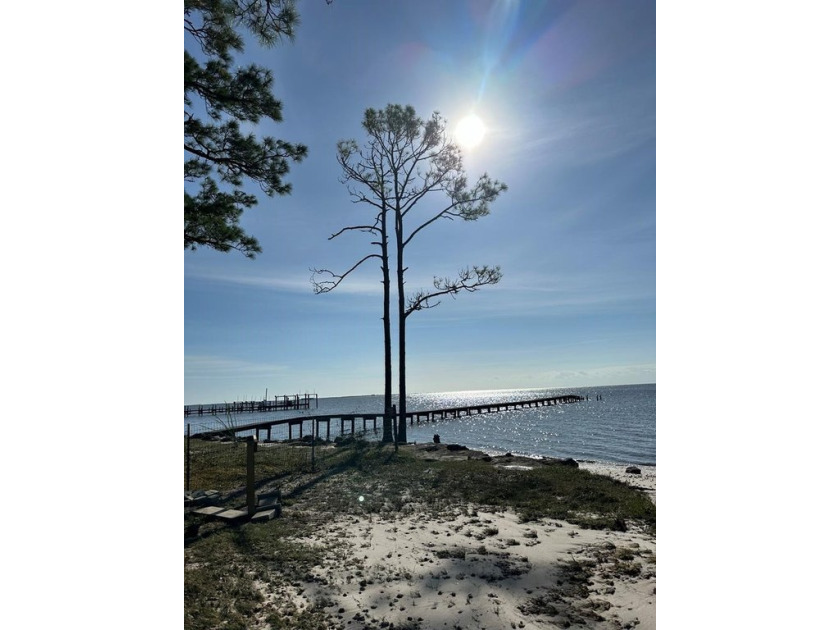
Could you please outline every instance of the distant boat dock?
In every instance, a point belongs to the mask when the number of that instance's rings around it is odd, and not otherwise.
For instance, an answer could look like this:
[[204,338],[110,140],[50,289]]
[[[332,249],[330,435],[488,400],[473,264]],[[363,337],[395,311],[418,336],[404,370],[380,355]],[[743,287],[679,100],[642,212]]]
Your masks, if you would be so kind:
[[305,394],[275,396],[275,400],[249,401],[230,403],[195,405],[184,405],[184,417],[195,415],[201,416],[206,415],[214,416],[238,413],[264,412],[309,409],[314,401],[314,407],[318,408],[318,394],[309,395]]
[[[362,414],[332,414],[280,419],[245,424],[195,433],[191,437],[206,438],[219,438],[245,432],[254,432],[258,441],[264,431],[266,441],[270,441],[273,428],[286,425],[289,440],[293,439],[293,427],[298,427],[299,438],[303,438],[303,428],[306,423],[313,426],[316,437],[320,437],[322,423],[326,425],[326,440],[330,439],[330,424],[336,422],[340,427],[340,435],[344,434],[349,423],[351,433],[356,433],[356,423],[359,422],[362,431],[367,431],[369,421],[375,431],[378,424],[383,422],[384,414]],[[440,420],[453,419],[472,415],[579,402],[586,399],[581,395],[563,395],[551,397],[517,401],[485,403],[475,405],[407,412],[406,417],[410,425]]]

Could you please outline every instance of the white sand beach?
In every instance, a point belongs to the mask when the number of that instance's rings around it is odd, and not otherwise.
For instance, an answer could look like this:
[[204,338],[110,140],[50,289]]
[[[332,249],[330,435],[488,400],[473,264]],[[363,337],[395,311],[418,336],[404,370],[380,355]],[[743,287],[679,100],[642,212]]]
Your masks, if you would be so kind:
[[[334,551],[297,590],[298,606],[317,604],[331,616],[336,628],[488,629],[580,627],[654,629],[656,617],[656,537],[631,526],[627,532],[587,530],[553,518],[524,523],[512,512],[490,512],[474,507],[435,510],[418,504],[406,504],[399,515],[389,518],[374,514],[367,516],[337,516],[320,534],[305,541],[316,546],[329,542]],[[656,467],[641,467],[642,474],[625,473],[626,465],[581,463],[582,468],[615,477],[645,490],[655,502]]]

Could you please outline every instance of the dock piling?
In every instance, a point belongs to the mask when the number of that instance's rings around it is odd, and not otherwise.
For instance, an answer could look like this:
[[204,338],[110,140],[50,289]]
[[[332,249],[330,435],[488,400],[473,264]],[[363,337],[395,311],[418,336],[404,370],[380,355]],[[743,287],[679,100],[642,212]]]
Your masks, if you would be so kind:
[[[368,431],[367,420],[373,420],[373,429],[377,431],[377,422],[380,417],[387,421],[383,414],[362,414],[348,415],[319,415],[263,421],[235,426],[235,432],[254,432],[254,438],[258,441],[261,428],[266,431],[267,440],[271,440],[271,430],[274,426],[287,425],[289,441],[293,439],[293,425],[298,425],[300,440],[303,436],[303,423],[311,420],[313,428],[312,433],[313,439],[320,436],[320,422],[326,422],[326,441],[330,440],[331,421],[335,420],[339,422],[340,435],[344,435],[346,424],[349,420],[351,433],[355,433],[356,418],[361,419],[361,431]],[[469,406],[407,412],[412,425],[424,422],[434,423],[440,420],[455,419],[476,414],[491,413],[578,402],[585,400],[581,395],[565,395],[525,401],[513,401],[505,403],[487,403]],[[220,436],[230,433],[230,427],[193,434],[191,438]],[[194,409],[191,413],[201,414],[201,408],[212,408],[211,404]],[[305,397],[302,401],[298,400],[301,405],[309,405],[309,398]]]

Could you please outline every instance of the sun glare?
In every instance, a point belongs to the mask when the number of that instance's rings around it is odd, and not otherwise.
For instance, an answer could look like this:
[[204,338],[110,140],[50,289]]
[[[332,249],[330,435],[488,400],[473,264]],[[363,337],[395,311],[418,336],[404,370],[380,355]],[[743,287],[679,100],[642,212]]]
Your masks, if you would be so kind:
[[455,136],[458,143],[465,149],[472,149],[480,144],[485,134],[486,129],[481,119],[473,113],[461,119],[455,130]]

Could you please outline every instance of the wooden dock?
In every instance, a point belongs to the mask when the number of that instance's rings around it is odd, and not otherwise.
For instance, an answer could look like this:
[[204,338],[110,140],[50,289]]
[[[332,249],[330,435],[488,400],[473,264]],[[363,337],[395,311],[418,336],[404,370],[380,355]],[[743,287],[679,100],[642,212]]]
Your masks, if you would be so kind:
[[316,409],[318,405],[318,394],[311,395],[307,393],[303,395],[291,395],[275,396],[275,400],[249,401],[230,403],[195,405],[184,405],[184,417],[195,415],[201,416],[206,415],[214,416],[238,413],[264,412],[309,409],[313,401]]
[[[383,422],[384,414],[363,414],[332,414],[280,419],[239,425],[233,427],[194,433],[192,437],[206,439],[219,438],[241,433],[253,432],[259,442],[263,431],[266,441],[270,441],[273,428],[286,425],[289,440],[293,440],[293,427],[298,427],[298,437],[303,438],[304,425],[310,425],[314,430],[315,437],[320,437],[322,424],[325,424],[325,439],[330,440],[330,426],[334,422],[340,426],[340,434],[343,435],[349,424],[351,434],[356,432],[357,421],[362,431],[367,431],[369,422],[376,431],[378,423]],[[406,418],[410,425],[482,414],[553,405],[574,403],[583,401],[584,397],[577,395],[564,395],[545,398],[505,402],[484,403],[475,405],[407,412]]]

